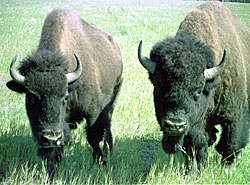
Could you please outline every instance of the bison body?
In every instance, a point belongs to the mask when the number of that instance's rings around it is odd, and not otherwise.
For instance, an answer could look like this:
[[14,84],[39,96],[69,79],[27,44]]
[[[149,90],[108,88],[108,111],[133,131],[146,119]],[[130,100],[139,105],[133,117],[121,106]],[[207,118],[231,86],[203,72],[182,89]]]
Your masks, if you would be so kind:
[[116,97],[120,88],[122,81],[122,60],[119,48],[112,36],[105,31],[92,24],[86,22],[76,14],[69,10],[53,10],[47,17],[43,26],[40,42],[38,48],[29,56],[23,60],[19,68],[20,74],[15,71],[14,66],[16,58],[13,60],[10,72],[13,80],[6,84],[9,88],[20,93],[26,93],[26,108],[34,137],[38,144],[38,151],[39,155],[47,160],[49,173],[53,175],[54,165],[60,160],[64,146],[71,142],[71,134],[70,130],[77,127],[76,123],[86,118],[87,125],[86,130],[87,138],[89,143],[93,149],[93,157],[94,161],[102,161],[103,153],[99,146],[99,142],[104,138],[104,150],[112,149],[112,136],[110,128],[110,123]]
[[140,43],[138,53],[140,62],[149,72],[149,77],[154,87],[154,100],[156,115],[159,124],[163,133],[162,145],[165,152],[172,153],[183,150],[192,158],[196,157],[197,161],[205,163],[207,155],[207,147],[211,145],[216,141],[217,125],[221,125],[222,129],[221,137],[215,149],[223,156],[223,160],[231,163],[242,148],[246,146],[249,139],[249,125],[250,65],[250,30],[243,24],[222,4],[218,2],[209,2],[201,5],[191,11],[180,25],[175,37],[171,38],[167,38],[155,44],[152,49],[150,55],[150,59],[145,56],[142,51],[142,42]]

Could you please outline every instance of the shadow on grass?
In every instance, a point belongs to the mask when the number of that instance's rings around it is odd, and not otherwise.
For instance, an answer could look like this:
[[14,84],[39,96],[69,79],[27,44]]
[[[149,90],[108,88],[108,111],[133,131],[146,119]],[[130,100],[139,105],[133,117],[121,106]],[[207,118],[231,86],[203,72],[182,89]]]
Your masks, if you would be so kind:
[[1,135],[0,138],[0,182],[6,178],[8,178],[9,175],[13,174],[13,171],[17,170],[24,166],[25,165],[32,166],[40,160],[36,155],[36,147],[35,143],[32,138],[33,137],[27,136],[13,136]]
[[[161,140],[154,139],[150,138],[140,137],[142,138],[132,138],[116,139],[114,145],[113,152],[108,156],[106,165],[99,167],[95,165],[89,170],[92,163],[92,150],[87,142],[85,146],[78,144],[74,145],[67,150],[65,150],[64,159],[57,174],[57,178],[65,177],[66,184],[72,182],[72,178],[76,178],[79,179],[75,182],[86,184],[139,184],[144,182],[150,174],[151,168],[157,166],[159,167],[159,170],[163,169],[169,163],[173,160],[172,165],[178,163],[183,156],[178,154],[179,155],[168,155],[163,152],[161,145]],[[68,170],[67,172],[63,171],[66,167]]]
[[[86,184],[99,183],[103,184],[110,183],[116,184],[125,183],[137,183],[144,182],[150,172],[152,166],[158,165],[160,156],[162,162],[167,163],[169,162],[169,155],[163,154],[160,140],[141,137],[143,138],[123,139],[115,139],[114,148],[112,154],[108,156],[106,166],[100,167],[97,165],[90,169],[92,162],[92,149],[86,141],[86,138],[78,142],[74,141],[70,147],[65,147],[62,161],[60,165],[56,170],[56,174],[54,180],[56,182],[72,183],[72,179],[74,179],[75,184],[80,183]],[[13,178],[14,174],[22,173],[23,168],[27,168],[32,172],[35,167],[38,172],[29,174],[35,175],[38,173],[46,174],[42,161],[37,155],[37,146],[32,136],[12,136],[2,135],[0,138],[0,182],[9,178]],[[39,181],[39,177],[34,178]],[[83,133],[83,138],[85,137]]]

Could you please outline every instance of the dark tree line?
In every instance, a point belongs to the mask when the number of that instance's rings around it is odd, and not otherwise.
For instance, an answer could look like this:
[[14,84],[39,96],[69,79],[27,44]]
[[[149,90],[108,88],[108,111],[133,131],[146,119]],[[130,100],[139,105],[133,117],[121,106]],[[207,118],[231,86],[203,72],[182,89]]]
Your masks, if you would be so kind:
[[[250,3],[250,0],[218,0],[221,2],[231,2],[244,3]],[[204,0],[207,1],[214,1],[212,0]],[[205,1],[203,0],[197,0],[200,1]]]
[[250,3],[250,0],[219,0],[222,2],[232,2],[245,3]]

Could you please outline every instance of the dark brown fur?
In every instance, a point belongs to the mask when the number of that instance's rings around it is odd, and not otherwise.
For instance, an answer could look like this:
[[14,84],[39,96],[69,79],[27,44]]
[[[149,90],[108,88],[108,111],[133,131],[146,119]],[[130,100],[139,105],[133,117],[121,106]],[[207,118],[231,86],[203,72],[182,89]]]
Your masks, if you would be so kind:
[[[26,93],[26,106],[27,112],[32,128],[33,134],[37,141],[39,146],[45,141],[42,135],[43,131],[48,129],[59,131],[64,133],[64,138],[62,146],[55,148],[47,148],[39,147],[39,155],[47,160],[49,174],[53,176],[54,172],[54,165],[60,161],[63,149],[63,145],[70,143],[71,139],[70,129],[77,127],[76,123],[86,119],[87,124],[86,128],[87,138],[89,143],[93,149],[93,157],[94,161],[103,161],[103,153],[99,146],[99,142],[104,138],[104,150],[112,149],[112,136],[110,128],[110,124],[115,100],[120,88],[122,81],[121,77],[122,73],[122,61],[120,51],[118,45],[108,33],[95,25],[87,23],[71,10],[53,10],[47,17],[43,26],[40,42],[37,50],[36,50],[22,62],[19,71],[25,78],[25,85],[21,86],[13,81],[8,82],[7,86],[14,91]],[[76,53],[82,62],[83,71],[79,79],[70,84],[67,84],[65,74],[73,71],[76,67],[76,62],[73,53]]]
[[[174,153],[180,150],[184,150],[191,158],[196,157],[198,162],[205,162],[207,154],[207,147],[215,143],[217,130],[214,126],[218,124],[222,126],[222,135],[216,148],[216,150],[223,155],[223,161],[232,162],[241,149],[247,145],[249,138],[249,124],[250,66],[250,30],[235,17],[228,8],[221,3],[217,2],[209,2],[201,5],[194,9],[189,13],[181,24],[174,38],[168,38],[155,44],[151,51],[150,60],[156,63],[156,67],[154,72],[149,74],[150,79],[154,86],[154,100],[157,119],[163,131],[163,138],[162,142],[163,148],[167,153]],[[178,136],[171,136],[164,132],[165,122],[170,118],[184,120],[188,120],[188,127],[182,135]],[[224,49],[227,49],[228,55],[228,64],[223,72],[220,76],[210,80],[205,81],[204,74],[205,69],[218,65],[221,60]]]
[[208,2],[210,3],[205,3],[194,9],[188,14],[183,22],[182,22],[176,35],[180,35],[184,33],[188,33],[212,48],[215,55],[216,64],[219,64],[224,48],[228,49],[228,64],[224,72],[220,77],[222,81],[211,98],[210,99],[209,115],[207,115],[207,131],[213,138],[214,132],[214,125],[218,124],[222,125],[222,136],[216,148],[223,156],[227,161],[232,161],[234,157],[231,155],[234,153],[238,153],[239,150],[245,146],[248,141],[249,135],[249,107],[250,85],[250,54],[249,50],[250,46],[250,32],[249,28],[237,19],[228,8],[219,2]]

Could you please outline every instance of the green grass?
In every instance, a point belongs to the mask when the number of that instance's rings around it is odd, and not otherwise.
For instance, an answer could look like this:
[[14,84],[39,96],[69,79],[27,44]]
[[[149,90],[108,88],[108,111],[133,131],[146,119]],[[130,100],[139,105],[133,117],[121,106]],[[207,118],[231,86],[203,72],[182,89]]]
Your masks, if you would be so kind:
[[[161,139],[162,135],[154,115],[152,92],[152,86],[149,82],[147,73],[139,63],[137,57],[137,49],[140,39],[144,40],[144,49],[147,56],[153,43],[167,36],[174,36],[179,25],[191,8],[195,7],[201,3],[192,1],[136,0],[127,1],[123,0],[107,0],[103,1],[91,0],[63,0],[46,0],[42,1],[36,0],[0,0],[0,7],[0,184],[46,184],[47,178],[44,165],[36,153],[36,145],[32,137],[24,106],[24,96],[12,92],[6,88],[5,83],[10,79],[8,69],[11,61],[15,54],[19,53],[18,62],[37,47],[43,23],[46,16],[52,9],[61,8],[68,8],[74,10],[87,21],[94,23],[105,29],[114,36],[120,47],[122,53],[124,65],[124,83],[116,105],[112,125],[114,141],[114,150],[112,156],[108,157],[107,166],[99,168],[95,166],[89,171],[92,161],[91,148],[87,143],[84,129],[85,121],[73,133],[73,145],[65,149],[62,162],[55,175],[53,184],[129,184],[133,183],[160,184],[214,184],[218,183],[223,184],[233,183],[250,184],[250,144],[243,150],[242,155],[232,167],[220,165],[221,156],[215,152],[214,147],[209,148],[208,164],[204,168],[199,176],[189,174],[184,177],[184,158],[181,154],[173,155],[166,155],[161,148]],[[245,4],[225,3],[241,21],[250,27],[250,4]]]

